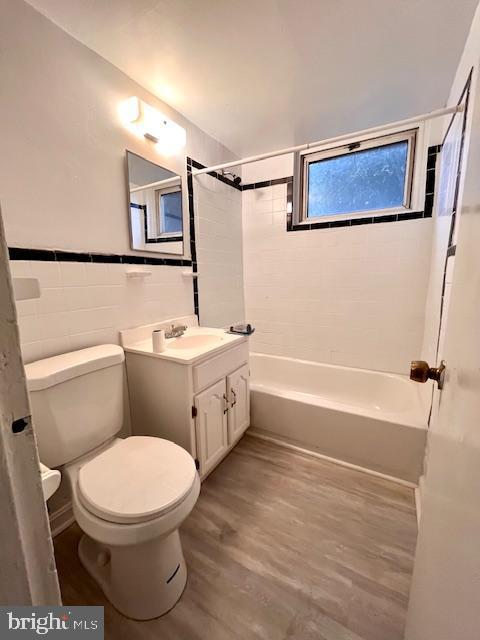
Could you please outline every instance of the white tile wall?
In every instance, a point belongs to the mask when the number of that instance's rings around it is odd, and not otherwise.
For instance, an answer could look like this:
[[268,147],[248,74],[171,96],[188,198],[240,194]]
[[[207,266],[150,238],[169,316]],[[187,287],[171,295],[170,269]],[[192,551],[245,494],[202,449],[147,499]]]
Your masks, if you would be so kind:
[[191,278],[186,278],[181,275],[184,268],[178,267],[149,265],[141,268],[153,272],[150,277],[143,279],[127,279],[126,272],[136,265],[29,261],[12,261],[10,265],[13,277],[27,276],[36,277],[40,280],[41,295],[38,300],[17,301],[22,351],[25,362],[97,344],[119,342],[118,330],[147,324],[165,319],[193,314],[193,294]]
[[196,226],[196,247],[197,251],[200,318],[200,325],[216,327],[226,327],[237,322],[242,322],[245,316],[244,297],[242,239],[242,192],[229,186],[214,178],[207,175],[194,177],[194,199]]
[[251,339],[251,350],[279,355],[356,367],[403,373],[408,373],[410,360],[419,357],[423,337],[425,300],[428,282],[432,231],[432,219],[427,219],[368,225],[345,228],[296,232],[286,232],[286,185],[276,185],[268,188],[243,192],[243,221],[246,318],[256,326],[256,332]]

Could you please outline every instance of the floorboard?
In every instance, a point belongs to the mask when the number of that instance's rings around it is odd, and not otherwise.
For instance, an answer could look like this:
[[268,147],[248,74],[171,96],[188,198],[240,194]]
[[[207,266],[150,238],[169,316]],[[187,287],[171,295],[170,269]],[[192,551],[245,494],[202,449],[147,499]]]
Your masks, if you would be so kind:
[[64,604],[73,605],[101,604],[105,606],[105,638],[120,640],[185,640],[288,640],[401,640],[403,633],[417,531],[413,491],[402,486],[265,442],[247,435],[203,484],[198,504],[180,530],[189,573],[186,591],[173,610],[161,618],[144,622],[127,620],[112,607],[79,563],[76,550],[81,531],[74,524],[55,539],[56,557]]

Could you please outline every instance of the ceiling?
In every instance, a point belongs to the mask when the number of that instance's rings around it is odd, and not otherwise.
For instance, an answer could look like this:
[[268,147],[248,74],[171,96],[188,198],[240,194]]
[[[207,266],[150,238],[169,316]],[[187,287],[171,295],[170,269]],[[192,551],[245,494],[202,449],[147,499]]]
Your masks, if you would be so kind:
[[76,38],[108,60],[239,155],[247,155],[311,141],[400,119],[444,106],[478,0],[114,0],[28,0],[32,5]]

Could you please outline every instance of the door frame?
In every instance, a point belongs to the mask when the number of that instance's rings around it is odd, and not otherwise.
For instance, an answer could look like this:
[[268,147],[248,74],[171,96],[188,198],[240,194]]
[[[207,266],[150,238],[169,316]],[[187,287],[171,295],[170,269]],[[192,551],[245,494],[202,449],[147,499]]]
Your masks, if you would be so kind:
[[463,183],[456,209],[460,212],[457,247],[450,300],[442,322],[446,323],[445,340],[438,355],[445,358],[447,364],[444,388],[438,394],[438,410],[433,417],[429,435],[421,518],[410,595],[405,638],[409,640],[441,640],[477,638],[480,627],[479,589],[480,561],[477,542],[480,534],[480,511],[478,504],[480,449],[479,443],[480,407],[480,381],[478,359],[480,308],[478,303],[480,286],[480,256],[478,249],[480,233],[480,87],[478,83],[480,11],[478,7],[454,84],[461,79],[461,73],[468,62],[475,62],[471,88],[471,100],[465,137],[465,153],[457,186]]
[[19,332],[2,217],[0,209],[0,509],[3,515],[0,521],[0,565],[2,569],[2,579],[0,583],[0,605],[61,605],[61,599],[52,540],[47,511],[42,489],[38,455],[30,414],[30,407],[20,346]]

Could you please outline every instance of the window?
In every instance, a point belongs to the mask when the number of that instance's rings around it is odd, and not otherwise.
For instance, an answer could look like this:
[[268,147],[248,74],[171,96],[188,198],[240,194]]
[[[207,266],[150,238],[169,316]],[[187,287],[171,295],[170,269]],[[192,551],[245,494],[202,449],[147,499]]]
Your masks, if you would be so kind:
[[182,212],[182,195],[180,186],[155,190],[156,196],[158,223],[159,235],[180,235],[183,229]]
[[299,222],[317,222],[330,219],[360,217],[367,212],[371,216],[410,208],[416,130],[413,130],[344,146],[324,151],[306,153],[300,157],[301,177],[301,189]]

